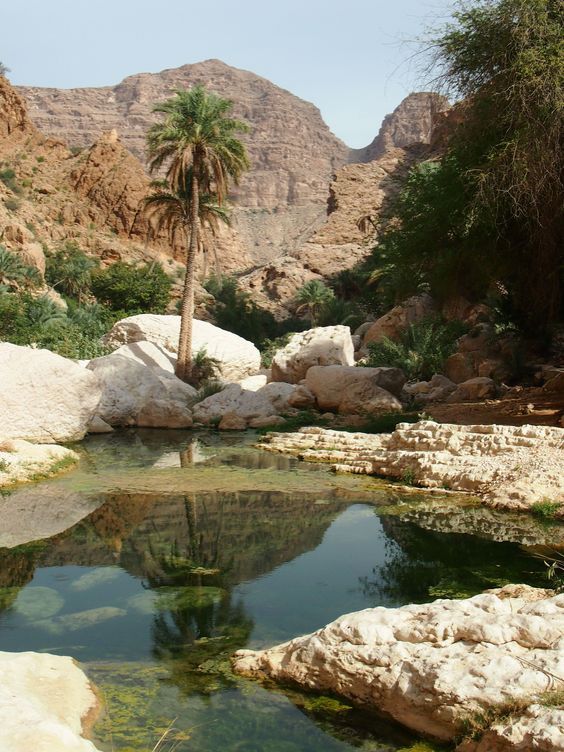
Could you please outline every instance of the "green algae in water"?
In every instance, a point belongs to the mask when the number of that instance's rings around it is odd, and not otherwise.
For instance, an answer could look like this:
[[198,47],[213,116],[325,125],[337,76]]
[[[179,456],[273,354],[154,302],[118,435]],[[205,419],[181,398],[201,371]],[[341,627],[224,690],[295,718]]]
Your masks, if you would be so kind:
[[184,587],[164,587],[156,589],[157,599],[154,606],[160,611],[180,611],[186,609],[199,609],[206,608],[220,601],[227,592],[223,589],[211,586],[188,586]]

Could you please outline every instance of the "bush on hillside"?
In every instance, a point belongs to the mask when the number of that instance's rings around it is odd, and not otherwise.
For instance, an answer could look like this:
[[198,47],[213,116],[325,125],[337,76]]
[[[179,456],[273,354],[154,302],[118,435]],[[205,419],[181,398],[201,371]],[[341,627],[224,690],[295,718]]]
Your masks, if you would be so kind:
[[92,275],[91,290],[96,299],[107,306],[113,311],[123,311],[130,315],[137,313],[152,313],[161,314],[165,312],[170,299],[171,281],[159,263],[143,264],[135,266],[119,261],[110,266],[96,271]]

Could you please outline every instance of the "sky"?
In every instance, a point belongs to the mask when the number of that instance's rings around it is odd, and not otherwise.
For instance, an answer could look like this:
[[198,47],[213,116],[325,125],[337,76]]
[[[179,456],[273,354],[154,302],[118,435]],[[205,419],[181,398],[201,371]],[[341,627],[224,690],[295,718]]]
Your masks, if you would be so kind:
[[67,0],[0,0],[0,60],[11,69],[10,80],[15,84],[63,88],[115,85],[129,74],[154,72],[216,57],[237,68],[250,70],[318,106],[332,131],[351,147],[360,148],[373,140],[385,115],[393,110],[409,92],[427,88],[421,68],[417,41],[429,27],[445,24],[454,0],[249,0]]

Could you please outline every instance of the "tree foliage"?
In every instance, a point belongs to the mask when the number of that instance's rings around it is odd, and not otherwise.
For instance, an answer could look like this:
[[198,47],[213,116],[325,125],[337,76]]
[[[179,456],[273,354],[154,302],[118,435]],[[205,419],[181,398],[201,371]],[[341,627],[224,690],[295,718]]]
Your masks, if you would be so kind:
[[106,305],[113,311],[124,311],[129,314],[145,312],[161,314],[165,312],[170,297],[171,281],[159,263],[143,264],[136,266],[119,261],[106,268],[99,270],[92,275],[91,290],[98,301]]
[[378,246],[362,270],[376,297],[390,304],[422,289],[431,291],[439,300],[458,295],[478,300],[495,291],[515,310],[521,327],[536,334],[547,331],[562,316],[564,249],[564,163],[562,157],[562,114],[564,107],[564,49],[563,6],[558,0],[482,0],[460,5],[453,22],[431,40],[438,85],[460,99],[449,119],[451,134],[445,155],[413,168],[380,235]]

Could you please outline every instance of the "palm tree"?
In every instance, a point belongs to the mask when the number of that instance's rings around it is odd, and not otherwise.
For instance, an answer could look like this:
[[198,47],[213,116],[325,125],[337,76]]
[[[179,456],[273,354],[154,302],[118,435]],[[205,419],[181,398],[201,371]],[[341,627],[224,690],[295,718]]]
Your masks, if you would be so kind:
[[36,287],[42,284],[42,278],[37,268],[23,263],[18,255],[10,252],[5,247],[0,245],[0,285],[4,286],[8,289],[13,287],[17,288],[22,287]]
[[[170,190],[167,181],[153,181],[152,186],[154,192],[144,199],[144,210],[150,226],[150,232],[153,237],[158,236],[162,231],[167,234],[171,245],[175,245],[180,240],[186,245],[189,236],[191,221],[191,202],[192,196],[190,171],[185,184],[174,191]],[[231,225],[229,206],[218,203],[214,195],[207,193],[201,193],[199,197],[199,222],[201,230],[198,237],[198,251],[203,254],[206,267],[210,256],[214,259],[217,269],[218,261],[213,245],[210,241],[210,236],[214,237],[218,234],[221,223]]]
[[11,72],[10,71],[10,70],[5,64],[0,61],[0,76],[6,77],[7,73]]
[[298,291],[296,295],[296,301],[299,305],[296,309],[296,313],[307,311],[310,319],[311,327],[315,327],[318,315],[322,308],[334,298],[334,292],[329,288],[320,280],[311,280],[303,285]]
[[214,196],[217,205],[222,206],[228,193],[230,179],[237,184],[242,174],[249,166],[247,150],[236,134],[248,131],[248,125],[242,121],[228,117],[233,103],[207,91],[202,85],[188,90],[178,90],[174,97],[154,107],[154,111],[164,114],[164,120],[150,128],[147,138],[150,171],[154,173],[164,168],[170,192],[178,195],[190,190],[188,242],[184,291],[182,299],[181,324],[176,375],[183,380],[189,378],[192,365],[192,325],[194,306],[194,278],[195,258],[200,242],[200,199],[202,195]]

